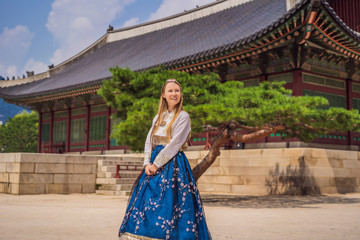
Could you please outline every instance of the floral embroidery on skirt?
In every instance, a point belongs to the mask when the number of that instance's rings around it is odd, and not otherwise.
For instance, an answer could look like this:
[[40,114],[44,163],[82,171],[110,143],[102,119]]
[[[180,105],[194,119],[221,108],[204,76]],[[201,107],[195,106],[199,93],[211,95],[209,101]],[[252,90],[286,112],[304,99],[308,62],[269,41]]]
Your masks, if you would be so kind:
[[[183,152],[178,152],[169,162],[159,169],[157,174],[153,176],[147,176],[144,170],[140,175],[133,188],[124,219],[119,231],[119,235],[120,239],[169,239],[173,240],[178,239],[184,240],[186,239],[193,240],[197,239],[202,240],[212,239],[206,223],[201,200],[188,160]],[[153,163],[154,159],[164,147],[158,144],[153,151],[150,162]]]

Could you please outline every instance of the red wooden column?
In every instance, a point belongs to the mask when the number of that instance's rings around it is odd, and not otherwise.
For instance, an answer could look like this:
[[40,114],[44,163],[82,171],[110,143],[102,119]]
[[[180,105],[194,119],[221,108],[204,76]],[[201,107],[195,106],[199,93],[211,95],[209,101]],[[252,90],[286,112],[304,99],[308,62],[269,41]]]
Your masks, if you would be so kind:
[[70,141],[71,137],[70,139],[71,133],[71,108],[68,108],[67,117],[67,121],[66,138],[66,147],[65,151],[68,152],[70,152]]
[[54,112],[55,111],[51,110],[50,115],[50,132],[49,141],[50,149],[50,153],[53,153],[53,135],[54,119]]
[[[266,74],[261,74],[259,78],[259,82],[261,83],[268,80],[268,75]],[[264,139],[265,142],[269,142],[269,136],[266,136]]]
[[43,113],[39,112],[38,128],[38,148],[37,150],[39,154],[41,152],[42,138],[42,114]]
[[293,79],[292,86],[293,96],[302,96],[303,94],[302,77],[302,70],[298,69],[297,69],[293,71]]
[[[346,108],[347,110],[351,110],[353,107],[353,102],[352,85],[352,79],[348,79],[350,78],[346,79]],[[348,137],[347,142],[348,145],[355,145],[354,141],[354,137],[352,133],[353,132],[348,131],[347,136]]]
[[111,125],[111,117],[110,119],[111,115],[111,107],[109,106],[107,107],[106,124],[106,141],[105,145],[106,143],[105,149],[108,150],[110,149],[110,141]]
[[89,151],[89,144],[90,138],[89,140],[90,132],[90,105],[86,105],[86,119],[85,136],[85,151]]

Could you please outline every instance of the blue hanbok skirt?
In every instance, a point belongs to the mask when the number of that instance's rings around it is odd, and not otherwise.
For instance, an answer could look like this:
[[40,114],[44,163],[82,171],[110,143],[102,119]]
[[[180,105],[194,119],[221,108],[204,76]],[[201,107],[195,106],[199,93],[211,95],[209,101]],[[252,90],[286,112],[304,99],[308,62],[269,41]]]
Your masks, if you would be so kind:
[[[124,219],[119,231],[119,235],[120,239],[160,239],[183,240],[205,240],[212,239],[206,224],[203,208],[199,193],[188,161],[184,153],[180,151],[166,164],[158,170],[157,174],[153,176],[147,176],[143,170],[138,179],[135,183],[129,201]],[[158,145],[153,151],[150,162],[152,163],[164,146]]]

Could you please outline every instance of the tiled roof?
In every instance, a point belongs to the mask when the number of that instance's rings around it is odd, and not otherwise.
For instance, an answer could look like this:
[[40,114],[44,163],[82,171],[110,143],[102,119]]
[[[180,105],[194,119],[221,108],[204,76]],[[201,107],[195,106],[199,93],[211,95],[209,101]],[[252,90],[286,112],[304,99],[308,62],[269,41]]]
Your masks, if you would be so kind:
[[77,88],[97,83],[112,76],[108,69],[117,65],[121,67],[128,67],[134,71],[146,69],[156,66],[173,64],[193,59],[222,51],[231,45],[240,44],[256,34],[261,34],[271,30],[271,26],[286,14],[286,5],[284,0],[254,0],[195,20],[138,36],[109,43],[97,49],[93,53],[66,67],[58,73],[54,74],[49,78],[26,84],[0,89],[0,94],[5,98],[22,98],[42,94],[50,94],[72,88]]
[[[143,70],[162,65],[170,66],[182,63],[188,63],[196,59],[209,57],[252,41],[262,36],[276,28],[294,15],[301,8],[310,1],[303,0],[286,13],[286,0],[254,0],[195,20],[130,38],[108,43],[94,50],[94,52],[66,66],[62,70],[48,78],[34,82],[0,89],[0,96],[6,99],[21,98],[58,93],[71,89],[76,89],[101,83],[103,79],[111,78],[109,68],[114,66],[127,67],[135,71]],[[359,34],[346,26],[325,0],[321,0],[322,4],[339,25],[356,39],[360,40]]]

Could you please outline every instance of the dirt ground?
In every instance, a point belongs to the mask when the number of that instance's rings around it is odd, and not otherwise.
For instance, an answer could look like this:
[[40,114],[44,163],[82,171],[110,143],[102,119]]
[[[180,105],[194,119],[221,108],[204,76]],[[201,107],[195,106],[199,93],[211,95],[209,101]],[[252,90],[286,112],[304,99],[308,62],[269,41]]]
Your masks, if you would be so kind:
[[[236,196],[202,195],[208,226],[212,234],[213,239],[218,240],[236,239],[255,240],[269,239],[286,240],[308,239],[315,240],[336,240],[340,239],[353,240],[360,240],[360,194],[347,194],[345,195],[308,196]],[[128,198],[90,194],[84,195],[75,194],[67,195],[24,195],[20,196],[14,195],[0,194],[0,239],[13,240],[63,240],[67,239],[82,240],[117,240],[117,232],[122,220]]]

